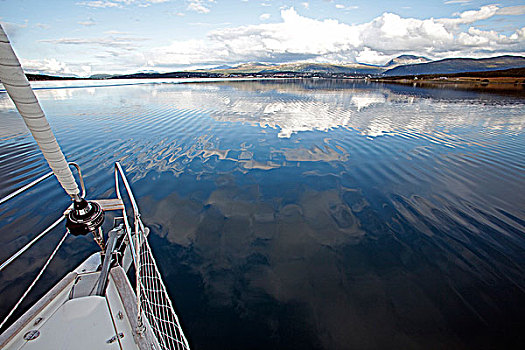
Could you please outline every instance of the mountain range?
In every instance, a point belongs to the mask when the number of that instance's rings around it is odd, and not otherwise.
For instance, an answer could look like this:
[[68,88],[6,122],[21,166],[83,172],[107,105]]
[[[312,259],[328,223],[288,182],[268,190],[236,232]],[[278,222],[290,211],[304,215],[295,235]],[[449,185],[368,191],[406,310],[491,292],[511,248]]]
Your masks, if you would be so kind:
[[434,61],[422,56],[406,55],[402,55],[391,60],[382,66],[357,63],[347,64],[309,63],[281,64],[275,65],[254,62],[242,64],[234,67],[219,67],[207,70],[198,70],[224,74],[233,74],[237,73],[252,74],[261,74],[285,72],[302,73],[327,73],[338,74],[345,73],[347,74],[400,76],[428,74],[452,74],[456,73],[500,70],[525,67],[525,57],[519,56],[502,56],[490,58],[472,59],[474,58],[452,58]]
[[412,64],[402,65],[385,71],[383,75],[394,76],[418,75],[425,74],[451,74],[467,72],[475,72],[501,70],[515,68],[520,68],[525,67],[525,57],[519,56],[498,56],[500,57],[478,59],[466,58],[453,58],[417,64]]
[[[442,75],[472,72],[481,72],[500,71],[519,68],[525,68],[525,57],[508,55],[489,58],[474,59],[470,58],[451,58],[433,61],[425,57],[412,55],[401,55],[389,61],[383,65],[375,65],[359,63],[338,64],[322,63],[296,63],[274,64],[255,62],[244,63],[234,66],[224,65],[208,69],[201,69],[189,71],[180,71],[165,73],[150,71],[144,71],[132,74],[121,75],[111,74],[100,74],[92,75],[89,79],[149,78],[188,78],[242,76],[326,76],[338,77],[357,76],[365,76],[388,77],[444,74]],[[28,74],[32,80],[68,79],[74,79],[79,77],[56,77],[40,74]],[[521,69],[514,72],[521,72]]]
[[406,55],[402,55],[389,61],[383,66],[359,63],[338,64],[322,63],[297,63],[271,64],[256,62],[245,63],[234,66],[221,66],[210,69],[196,70],[199,72],[211,72],[221,74],[267,74],[288,72],[299,73],[350,74],[370,74],[374,75],[382,73],[389,69],[404,65],[431,62],[431,60],[422,56]]

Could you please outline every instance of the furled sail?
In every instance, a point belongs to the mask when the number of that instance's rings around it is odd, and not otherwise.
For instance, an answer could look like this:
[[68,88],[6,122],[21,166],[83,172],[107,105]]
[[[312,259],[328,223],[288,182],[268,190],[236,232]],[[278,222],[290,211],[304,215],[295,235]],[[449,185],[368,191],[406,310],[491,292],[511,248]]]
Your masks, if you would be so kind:
[[65,157],[60,148],[47,120],[31,87],[23,71],[16,55],[13,50],[6,34],[0,24],[0,82],[4,85],[5,89],[15,104],[25,123],[32,134],[49,165],[63,188],[73,198],[78,198],[79,190]]

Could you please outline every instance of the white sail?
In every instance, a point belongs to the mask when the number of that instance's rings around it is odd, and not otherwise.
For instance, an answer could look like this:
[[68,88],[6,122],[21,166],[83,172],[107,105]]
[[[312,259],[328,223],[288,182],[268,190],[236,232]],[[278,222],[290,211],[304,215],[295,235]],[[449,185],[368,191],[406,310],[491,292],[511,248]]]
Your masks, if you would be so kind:
[[69,196],[73,198],[78,197],[79,190],[65,157],[60,148],[45,116],[34,93],[31,88],[18,60],[13,50],[6,34],[0,24],[0,81],[11,98],[37,143],[49,165],[60,183]]

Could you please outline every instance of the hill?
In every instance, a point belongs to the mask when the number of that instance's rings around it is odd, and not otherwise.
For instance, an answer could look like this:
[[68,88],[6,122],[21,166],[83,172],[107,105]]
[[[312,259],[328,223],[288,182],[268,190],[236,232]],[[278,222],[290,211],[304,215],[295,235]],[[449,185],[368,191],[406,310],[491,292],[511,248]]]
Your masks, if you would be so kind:
[[429,74],[406,76],[390,76],[378,78],[377,80],[388,81],[392,81],[400,79],[433,79],[446,80],[442,78],[455,78],[459,77],[466,78],[477,78],[481,79],[486,78],[525,78],[525,67],[521,68],[513,68],[509,69],[488,71],[468,72],[457,73],[447,74]]
[[264,74],[287,73],[304,73],[345,74],[378,74],[383,72],[385,68],[378,66],[357,63],[353,64],[340,64],[318,63],[296,63],[274,64],[267,64],[256,62],[251,63],[245,63],[234,67],[224,68],[218,67],[211,70],[199,70],[196,72],[202,72],[209,71],[226,75],[231,74]]
[[431,60],[427,58],[422,56],[408,55],[401,55],[391,60],[384,65],[384,67],[387,67],[391,69],[395,67],[403,65],[416,64],[431,62]]
[[42,74],[26,73],[26,78],[27,76],[28,81],[38,81],[59,80],[79,80],[83,78],[68,76],[70,77],[64,76],[57,76]]
[[350,74],[377,74],[383,72],[384,68],[377,66],[362,64],[358,63],[354,64],[336,64],[314,63],[297,63],[295,64],[284,64],[261,71],[261,73],[273,73],[287,71],[285,72],[308,73],[325,73],[327,74],[332,73],[339,74],[337,73]]
[[229,74],[259,74],[292,73],[311,73],[334,74],[343,74],[370,75],[380,74],[388,69],[403,65],[430,62],[430,59],[421,56],[409,55],[401,55],[389,61],[386,65],[382,66],[359,63],[345,63],[341,64],[321,63],[294,63],[272,64],[256,62],[244,63],[233,67],[223,66],[208,70],[198,70],[199,72],[208,71],[213,71],[214,73]]
[[525,67],[525,57],[519,56],[500,56],[498,57],[477,59],[467,58],[453,58],[430,62],[417,64],[412,64],[400,66],[387,70],[382,74],[389,76],[404,76],[411,75],[434,74],[450,74],[466,72],[475,72],[500,70]]

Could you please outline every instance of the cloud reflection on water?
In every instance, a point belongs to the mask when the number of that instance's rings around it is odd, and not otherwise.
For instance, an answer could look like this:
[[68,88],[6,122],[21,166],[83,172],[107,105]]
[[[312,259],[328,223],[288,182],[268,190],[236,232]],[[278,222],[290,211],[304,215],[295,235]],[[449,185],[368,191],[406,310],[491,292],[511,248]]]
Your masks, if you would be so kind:
[[[303,348],[425,348],[430,344],[443,348],[479,344],[468,335],[483,330],[488,340],[491,329],[513,329],[523,297],[523,216],[520,207],[523,186],[522,161],[523,100],[475,93],[343,82],[297,80],[182,84],[160,83],[113,87],[90,87],[93,96],[79,88],[68,91],[38,90],[38,95],[68,156],[82,165],[91,195],[110,194],[112,162],[120,160],[128,173],[147,224],[152,228],[151,242],[170,290],[180,294],[188,304],[175,302],[190,338],[203,348],[226,347],[229,332],[234,333],[239,349],[254,345],[253,334],[261,337],[260,348],[287,347],[301,343]],[[4,128],[6,160],[19,156],[25,163],[0,163],[8,187],[13,176],[25,176],[35,162],[35,150],[22,149],[14,139],[27,140],[15,127]],[[11,106],[0,96],[0,112],[4,121],[15,115]],[[12,236],[2,235],[13,247]]]
[[[279,129],[279,137],[289,138],[293,134],[303,131],[326,131],[340,127],[346,127],[358,130],[364,135],[373,137],[397,131],[432,132],[438,127],[456,127],[464,125],[471,125],[479,121],[479,114],[484,112],[483,100],[479,100],[475,94],[454,91],[443,94],[443,91],[432,92],[423,90],[428,95],[418,96],[418,90],[404,87],[388,87],[369,84],[342,82],[337,83],[292,81],[282,82],[277,81],[249,82],[219,82],[214,86],[192,85],[192,89],[179,94],[161,87],[155,90],[155,98],[162,99],[182,109],[211,111],[210,115],[219,121],[248,123],[261,126]],[[490,118],[484,121],[485,127],[498,129],[504,126],[519,132],[525,125],[524,119],[519,116],[512,119]],[[231,94],[231,89],[248,92],[246,94]],[[469,104],[469,111],[465,113],[465,104]],[[452,98],[456,98],[452,107],[449,103]],[[446,105],[448,113],[441,113]],[[463,94],[466,99],[456,99]],[[416,97],[422,97],[415,102]]]

